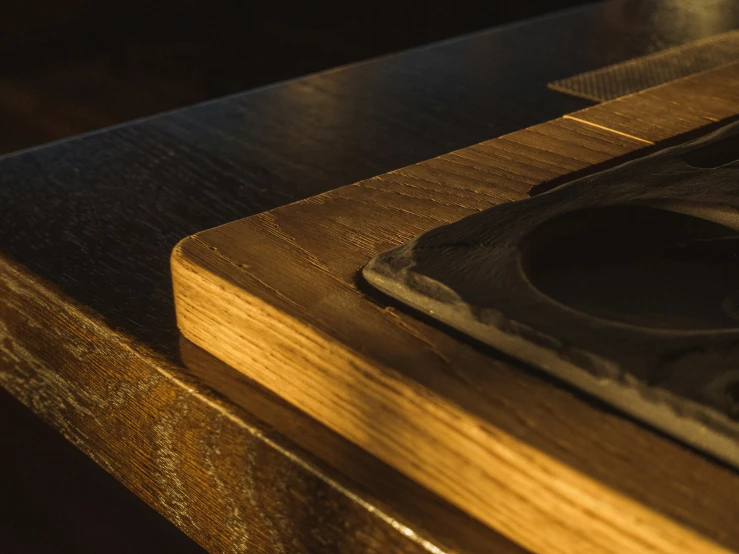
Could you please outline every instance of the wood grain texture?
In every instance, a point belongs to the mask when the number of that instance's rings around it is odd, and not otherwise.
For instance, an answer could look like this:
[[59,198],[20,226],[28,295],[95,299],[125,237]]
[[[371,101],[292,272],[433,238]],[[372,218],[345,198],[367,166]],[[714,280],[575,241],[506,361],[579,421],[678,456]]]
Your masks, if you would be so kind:
[[[0,282],[0,385],[18,395],[20,400],[54,422],[62,423],[61,432],[151,505],[167,513],[182,530],[197,537],[207,550],[217,552],[426,552],[430,546],[442,551],[518,553],[520,548],[477,523],[298,412],[242,378],[235,378],[232,371],[193,346],[183,347],[184,364],[192,369],[173,378],[170,363],[112,331],[94,313],[72,304],[42,283],[27,280],[21,268],[4,259]],[[251,412],[235,411],[222,398],[223,385],[205,390],[195,376],[203,373],[203,366],[215,381],[235,388],[239,398]],[[399,508],[416,507],[413,522],[398,514]],[[436,539],[433,544],[422,536],[433,530]],[[135,426],[124,423],[133,417],[140,422]],[[49,328],[55,329],[56,341],[46,333]],[[317,454],[343,471],[339,473]],[[80,378],[86,387],[73,386]],[[384,501],[373,495],[384,492]],[[295,444],[306,444],[310,451]],[[140,485],[154,482],[156,487]]]
[[[267,210],[582,109],[589,103],[545,89],[547,82],[739,26],[739,9],[707,0],[684,7],[639,0],[615,0],[284,83],[71,140],[0,158],[0,270],[2,274],[2,385],[209,550],[266,552],[415,551],[415,544],[445,552],[516,552],[520,549],[406,479],[311,418],[305,417],[238,373],[181,339],[175,324],[168,256],[178,239],[198,231]],[[555,455],[574,468],[587,448],[612,450],[608,467],[585,464],[602,482],[611,473],[626,475],[640,459],[629,440],[663,449],[665,460],[685,461],[671,441],[650,442],[641,435],[614,432],[627,424],[578,400],[565,400],[566,414],[558,406],[573,393],[549,386],[501,361],[455,370],[439,356],[481,359],[474,351],[439,332],[423,357],[429,368],[448,367],[463,381],[481,382],[499,406],[509,406],[506,428],[540,449],[556,448]],[[647,472],[651,480],[682,480],[686,491],[715,487],[698,464],[687,477],[666,461]],[[650,489],[638,493],[691,512],[677,485],[664,491]],[[708,530],[726,528],[731,515],[704,510]],[[397,322],[424,340],[424,326],[398,314]],[[547,174],[565,162],[555,154],[539,169]],[[642,489],[643,480],[620,479],[622,487]],[[481,206],[481,201],[449,197],[452,202]],[[515,198],[526,189],[496,193],[488,194]],[[536,440],[540,430],[561,438]],[[511,142],[505,149],[535,151]],[[387,356],[410,362],[399,350]],[[708,497],[695,500],[697,507],[714,501]],[[133,364],[128,345],[140,355]],[[601,432],[615,443],[601,444]]]
[[[590,109],[277,209],[194,235],[179,244],[172,256],[178,323],[187,337],[454,504],[528,548],[548,552],[722,552],[739,548],[739,534],[732,522],[739,509],[737,474],[624,418],[613,415],[511,361],[482,351],[362,293],[356,272],[376,254],[404,242],[429,229],[501,202],[523,198],[533,185],[592,168],[739,112],[739,85],[733,103],[724,85],[715,92],[711,84],[730,82],[739,72],[739,64],[717,69],[718,79],[708,72],[662,86],[697,91],[691,98],[690,117],[670,120],[650,92],[635,95]],[[618,124],[628,112],[635,126],[608,125],[609,105]]]
[[737,94],[739,87],[739,74],[735,62],[638,93],[621,98],[571,114],[567,117],[608,128],[655,142],[663,141],[705,125],[736,116]]
[[123,554],[165,551],[181,554],[205,554],[205,550],[95,463],[61,435],[0,387],[0,472],[4,475],[0,508],[0,541],[4,552],[38,554],[69,552],[105,552],[109,554]]

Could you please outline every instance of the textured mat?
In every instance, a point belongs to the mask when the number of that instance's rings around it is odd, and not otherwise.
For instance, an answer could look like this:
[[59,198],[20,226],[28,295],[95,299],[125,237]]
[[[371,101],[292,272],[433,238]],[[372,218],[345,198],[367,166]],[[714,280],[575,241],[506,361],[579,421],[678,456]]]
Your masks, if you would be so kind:
[[600,102],[610,100],[695,73],[739,60],[739,29],[724,33],[588,72],[550,83],[549,87],[560,92]]

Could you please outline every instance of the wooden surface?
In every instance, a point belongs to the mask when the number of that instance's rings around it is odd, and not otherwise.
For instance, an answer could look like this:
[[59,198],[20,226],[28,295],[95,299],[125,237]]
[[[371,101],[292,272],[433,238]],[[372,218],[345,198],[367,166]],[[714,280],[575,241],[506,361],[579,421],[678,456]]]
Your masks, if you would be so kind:
[[4,389],[0,389],[0,470],[3,474],[2,497],[0,504],[0,544],[3,552],[14,554],[67,554],[97,552],[120,554],[159,552],[176,552],[180,554],[205,554],[203,549],[117,481],[71,444],[64,437],[7,393]]
[[[506,536],[536,552],[720,552],[739,548],[739,534],[732,521],[739,512],[739,475],[642,427],[583,402],[568,391],[494,355],[490,357],[362,291],[358,271],[377,254],[410,240],[420,233],[501,202],[524,198],[533,185],[594,167],[684,133],[739,114],[739,63],[696,75],[467,148],[189,237],[174,248],[172,266],[179,328],[187,338],[274,391],[310,415]],[[607,448],[577,442],[596,433]],[[671,112],[686,116],[664,117],[663,97],[672,98]],[[571,418],[568,427],[546,416],[549,411]],[[527,389],[529,401],[513,403],[516,390]],[[670,475],[663,464],[667,450],[676,474]],[[628,127],[622,114],[631,114],[634,124]],[[603,429],[602,418],[608,416],[611,429]],[[500,382],[499,374],[508,372],[509,382]],[[680,90],[690,90],[683,102]],[[683,474],[698,480],[689,484]]]
[[[738,26],[737,9],[706,2],[703,8],[618,0],[328,72],[40,148],[0,158],[0,252],[0,384],[51,424],[108,471],[211,551],[300,552],[372,551],[517,552],[521,549],[490,531],[308,417],[300,414],[238,373],[187,343],[182,343],[174,322],[168,255],[181,237],[575,111],[588,103],[546,89],[547,82]],[[538,398],[540,377],[513,380],[514,373],[504,364],[489,379],[514,385],[498,402],[535,409],[510,412],[524,433],[539,422],[564,428],[593,411],[585,402],[572,401],[573,412],[554,416],[547,410],[572,394],[552,386],[551,401]],[[580,450],[598,443],[599,431],[559,445],[575,465]],[[620,419],[599,413],[592,428],[628,425]],[[702,471],[681,478],[689,491],[704,485]],[[670,442],[663,440],[665,458],[682,455]],[[625,459],[614,471],[630,466]]]

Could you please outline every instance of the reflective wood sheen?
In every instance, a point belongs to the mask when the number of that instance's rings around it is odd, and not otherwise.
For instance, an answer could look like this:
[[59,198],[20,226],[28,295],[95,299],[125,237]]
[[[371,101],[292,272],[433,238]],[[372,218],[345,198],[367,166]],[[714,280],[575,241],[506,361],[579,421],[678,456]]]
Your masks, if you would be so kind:
[[578,9],[311,76],[43,147],[0,158],[0,384],[200,543],[214,552],[248,547],[255,552],[421,552],[430,545],[454,552],[517,552],[521,549],[412,483],[341,438],[201,352],[182,351],[174,317],[168,260],[171,249],[181,237],[576,111],[588,103],[546,89],[547,82],[738,26],[739,16],[734,3],[706,2],[703,11],[674,2],[618,1]]

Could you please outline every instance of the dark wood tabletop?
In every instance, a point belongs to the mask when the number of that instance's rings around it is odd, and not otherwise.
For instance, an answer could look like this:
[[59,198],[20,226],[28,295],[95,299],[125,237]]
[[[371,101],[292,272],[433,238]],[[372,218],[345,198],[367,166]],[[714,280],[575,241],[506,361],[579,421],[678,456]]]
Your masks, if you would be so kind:
[[0,158],[0,384],[104,468],[208,550],[271,552],[421,552],[431,550],[466,552],[519,552],[520,548],[439,499],[184,340],[175,325],[168,257],[176,242],[187,235],[572,112],[590,103],[547,89],[547,82],[738,27],[739,5],[704,1],[680,7],[677,3],[617,0],[566,11],[278,84]]

